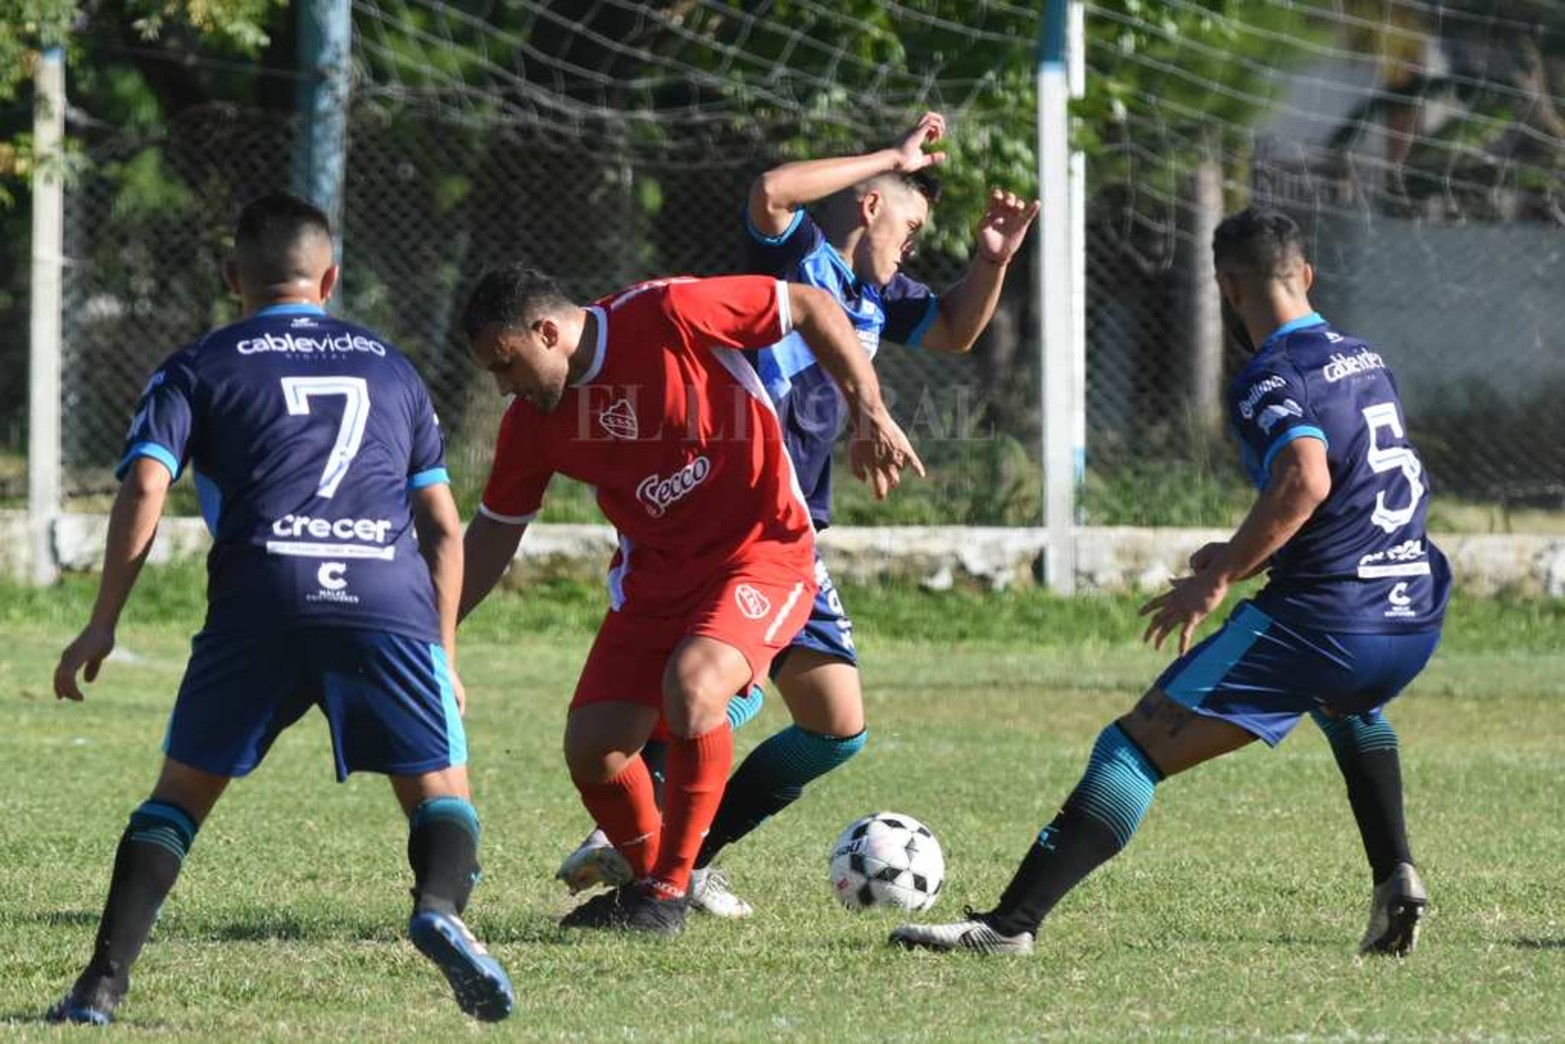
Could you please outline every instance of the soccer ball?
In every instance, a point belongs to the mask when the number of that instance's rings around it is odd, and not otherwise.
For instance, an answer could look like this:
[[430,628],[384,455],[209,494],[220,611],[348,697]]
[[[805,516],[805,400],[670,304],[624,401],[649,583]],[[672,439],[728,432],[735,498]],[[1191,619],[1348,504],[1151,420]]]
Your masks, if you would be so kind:
[[916,819],[899,813],[880,812],[862,818],[849,825],[833,844],[830,861],[830,878],[836,898],[850,911],[879,906],[912,911],[926,910],[935,903],[945,879],[945,864],[941,846],[931,831]]

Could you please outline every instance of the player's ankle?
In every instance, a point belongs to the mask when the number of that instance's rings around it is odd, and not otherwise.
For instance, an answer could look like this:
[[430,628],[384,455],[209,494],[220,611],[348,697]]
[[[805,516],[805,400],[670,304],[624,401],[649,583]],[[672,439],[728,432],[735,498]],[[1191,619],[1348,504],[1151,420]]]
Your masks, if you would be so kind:
[[687,896],[687,890],[667,881],[659,879],[648,879],[645,883],[646,892],[654,898],[664,901],[684,901]]

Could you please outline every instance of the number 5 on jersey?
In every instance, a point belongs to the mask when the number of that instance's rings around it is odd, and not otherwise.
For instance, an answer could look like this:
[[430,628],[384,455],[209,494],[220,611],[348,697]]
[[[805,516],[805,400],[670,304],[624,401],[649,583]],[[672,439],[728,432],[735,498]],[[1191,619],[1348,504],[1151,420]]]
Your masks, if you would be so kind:
[[1382,447],[1379,443],[1379,430],[1386,429],[1394,439],[1406,438],[1396,402],[1384,402],[1366,408],[1362,411],[1369,428],[1369,447],[1366,460],[1376,474],[1399,469],[1410,487],[1409,500],[1405,507],[1395,509],[1387,508],[1385,491],[1378,492],[1371,521],[1389,534],[1409,523],[1426,491],[1422,479],[1422,463],[1410,446]]
[[281,377],[281,383],[289,413],[293,415],[309,415],[310,409],[309,398],[316,396],[343,396],[346,400],[336,440],[327,458],[317,489],[317,495],[324,498],[332,497],[345,476],[348,468],[361,447],[370,408],[370,400],[365,379],[360,377],[336,376]]

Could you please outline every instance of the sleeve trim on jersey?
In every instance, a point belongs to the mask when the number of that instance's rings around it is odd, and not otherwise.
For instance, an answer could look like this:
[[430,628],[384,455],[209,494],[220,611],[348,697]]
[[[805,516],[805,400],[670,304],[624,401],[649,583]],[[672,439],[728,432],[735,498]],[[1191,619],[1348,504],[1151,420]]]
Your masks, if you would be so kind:
[[587,310],[596,317],[596,341],[592,363],[580,379],[571,383],[571,387],[580,387],[589,383],[597,377],[605,361],[607,332],[607,316],[605,310],[596,306],[589,306]]
[[1261,471],[1263,475],[1269,475],[1271,466],[1277,454],[1289,443],[1301,437],[1314,438],[1329,446],[1329,442],[1323,430],[1311,425],[1301,425],[1291,428],[1282,434],[1268,447],[1262,462]]
[[921,346],[924,337],[938,315],[938,298],[932,294],[928,299],[925,314],[914,328],[905,342],[907,346],[914,347]]
[[510,525],[525,525],[530,523],[539,516],[537,511],[522,515],[507,515],[498,513],[490,509],[481,502],[478,507],[479,513],[499,523]]
[[132,445],[115,469],[115,479],[123,479],[135,459],[139,457],[150,458],[165,466],[173,480],[177,480],[181,471],[179,461],[172,452],[163,446],[154,442],[146,441]]
[[806,214],[803,208],[795,209],[787,226],[782,233],[775,236],[769,236],[759,231],[755,226],[751,218],[748,203],[743,210],[744,227],[751,237],[761,243],[772,246],[780,245],[796,232]]
[[781,337],[786,337],[793,329],[791,313],[791,300],[789,287],[786,281],[779,279],[776,283],[777,304]]
[[414,491],[438,484],[450,485],[450,479],[448,471],[445,467],[439,467],[424,470],[409,477],[408,484],[408,491]]

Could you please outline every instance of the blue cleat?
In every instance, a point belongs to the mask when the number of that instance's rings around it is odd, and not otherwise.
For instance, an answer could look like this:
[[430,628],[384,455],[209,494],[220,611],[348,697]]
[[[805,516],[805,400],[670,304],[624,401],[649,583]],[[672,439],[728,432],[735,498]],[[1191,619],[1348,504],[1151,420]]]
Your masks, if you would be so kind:
[[108,1026],[113,1022],[115,1011],[125,993],[124,985],[107,978],[89,978],[84,977],[78,980],[69,993],[49,1009],[45,1015],[45,1020],[50,1023],[60,1024],[64,1023],[95,1026]]
[[513,1010],[515,1002],[514,991],[506,972],[495,958],[490,956],[458,916],[431,911],[414,913],[409,924],[409,937],[418,950],[436,964],[446,977],[463,1012],[482,1021],[495,1022],[505,1019]]

